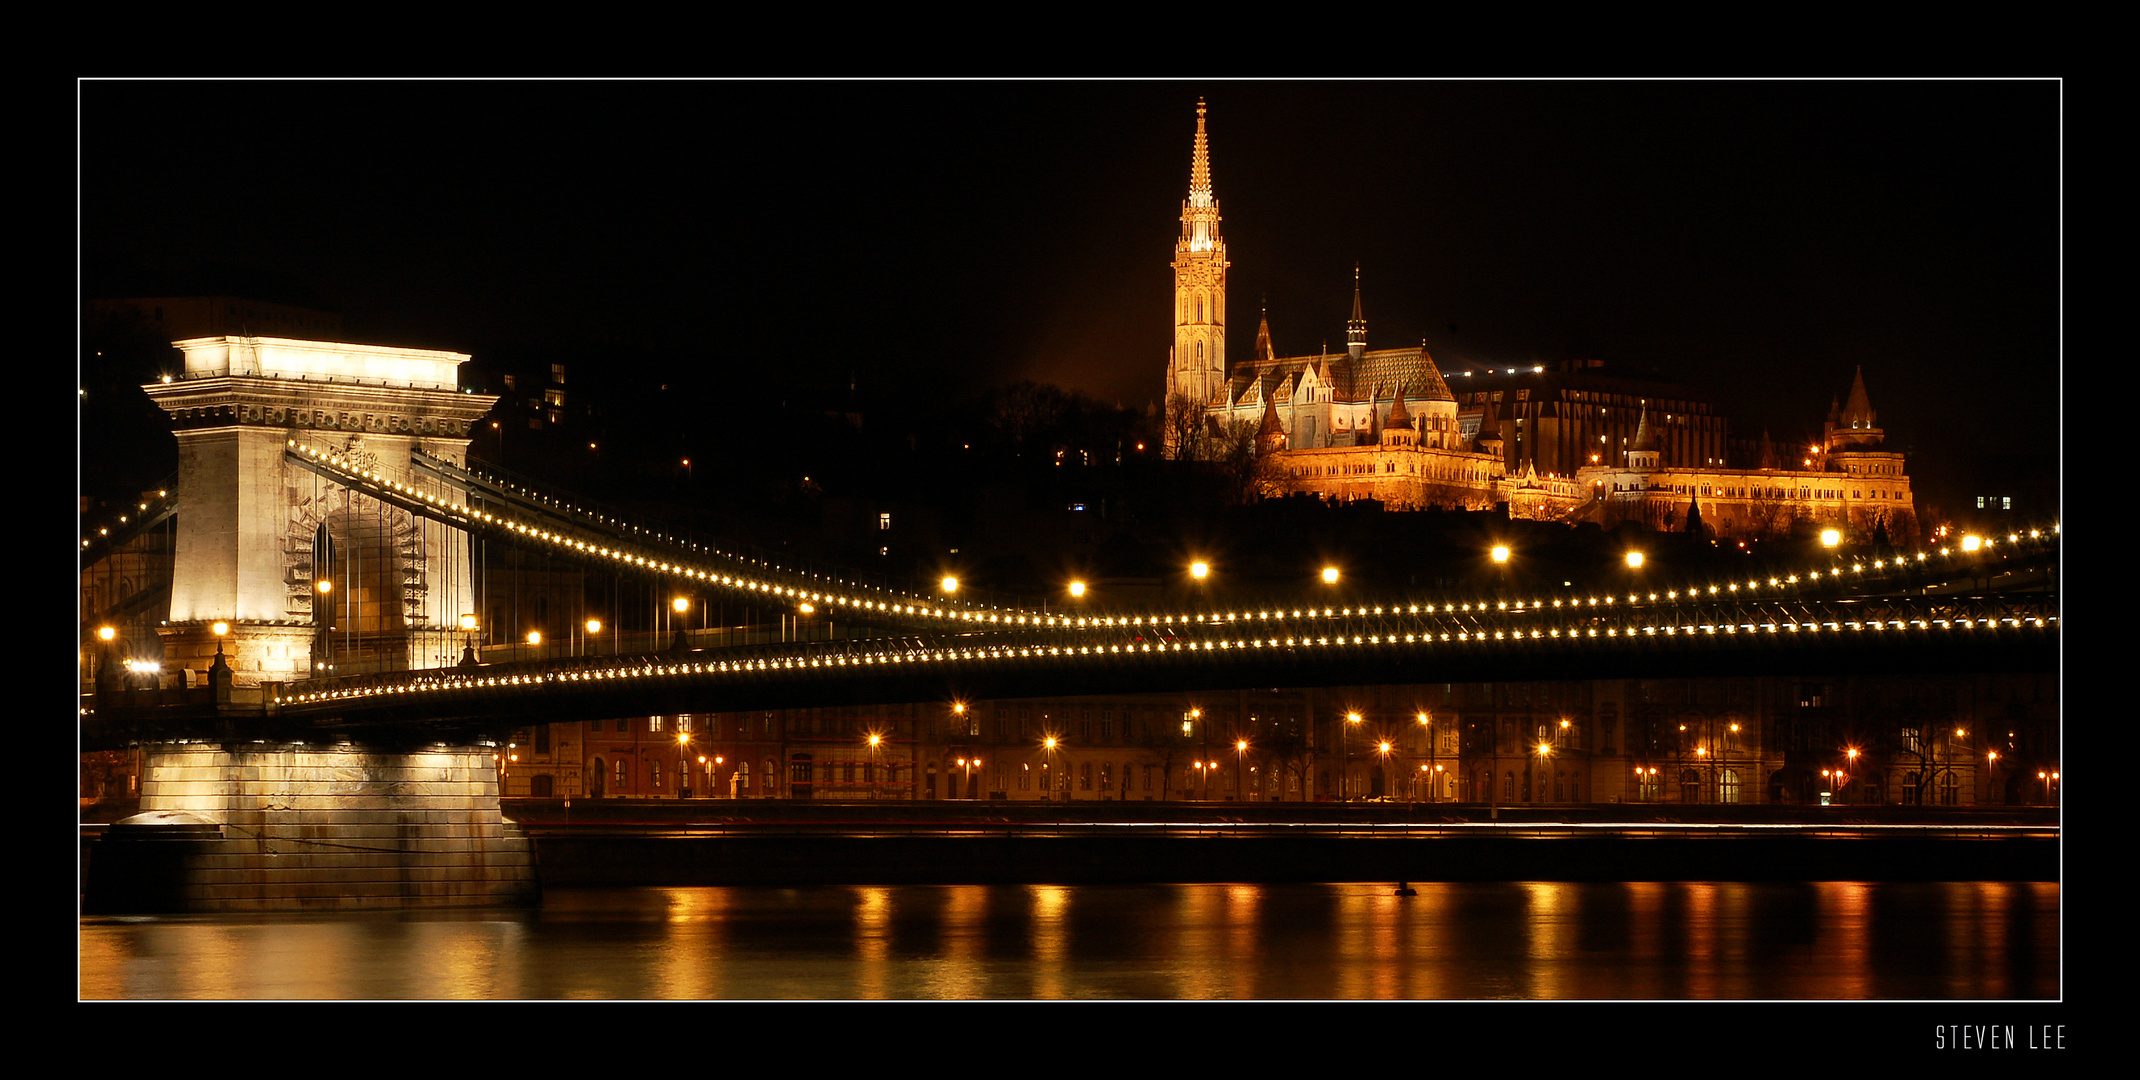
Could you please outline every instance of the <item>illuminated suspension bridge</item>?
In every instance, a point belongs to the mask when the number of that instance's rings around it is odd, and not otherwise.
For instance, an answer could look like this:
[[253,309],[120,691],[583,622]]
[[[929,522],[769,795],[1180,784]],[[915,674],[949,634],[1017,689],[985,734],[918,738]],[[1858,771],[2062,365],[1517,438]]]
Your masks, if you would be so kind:
[[[2059,621],[2055,589],[1994,593],[1970,588],[1993,557],[2051,563],[2060,537],[2054,527],[1873,560],[1837,561],[1787,574],[1577,597],[1466,599],[1415,597],[1332,606],[1230,607],[1216,602],[1143,611],[1049,612],[867,585],[850,578],[797,571],[754,557],[677,539],[549,496],[530,494],[441,460],[417,456],[417,471],[437,480],[426,487],[395,480],[327,449],[291,440],[287,458],[337,484],[430,520],[578,562],[746,601],[836,613],[874,636],[695,649],[680,635],[671,649],[620,656],[565,657],[316,678],[272,686],[261,712],[289,724],[357,730],[425,725],[472,734],[524,721],[532,710],[559,721],[626,714],[1266,685],[1318,685],[1741,674],[1777,670],[1958,671],[2055,665]],[[184,709],[106,708],[91,728],[95,740],[141,738],[186,721]]]

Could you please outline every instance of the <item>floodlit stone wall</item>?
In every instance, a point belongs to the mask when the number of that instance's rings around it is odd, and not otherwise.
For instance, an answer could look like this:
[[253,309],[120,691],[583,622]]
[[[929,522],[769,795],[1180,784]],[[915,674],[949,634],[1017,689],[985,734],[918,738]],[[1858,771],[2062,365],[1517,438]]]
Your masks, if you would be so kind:
[[265,910],[490,905],[531,899],[537,887],[532,849],[523,833],[499,812],[497,768],[489,747],[452,747],[410,752],[382,752],[372,749],[260,745],[258,749],[182,743],[149,749],[141,799],[143,815],[193,819],[221,827],[221,838],[194,844],[184,863],[182,891],[188,910]]

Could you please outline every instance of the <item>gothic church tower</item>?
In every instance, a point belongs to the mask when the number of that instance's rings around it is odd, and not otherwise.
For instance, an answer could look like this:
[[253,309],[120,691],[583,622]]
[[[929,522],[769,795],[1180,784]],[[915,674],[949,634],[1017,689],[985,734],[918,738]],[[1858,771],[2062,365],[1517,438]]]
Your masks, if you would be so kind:
[[[1170,411],[1182,403],[1200,410],[1225,383],[1225,273],[1229,265],[1219,231],[1220,213],[1212,188],[1205,120],[1206,105],[1199,100],[1189,192],[1181,216],[1182,229],[1174,261],[1176,304],[1175,334],[1167,372],[1166,398]],[[1167,453],[1173,456],[1179,426],[1169,423]]]

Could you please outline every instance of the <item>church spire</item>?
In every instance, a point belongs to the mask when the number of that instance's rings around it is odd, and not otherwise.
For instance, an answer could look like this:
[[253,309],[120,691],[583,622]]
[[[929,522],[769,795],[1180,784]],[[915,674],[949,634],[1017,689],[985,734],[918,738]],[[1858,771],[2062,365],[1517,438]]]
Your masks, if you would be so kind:
[[1168,455],[1178,452],[1174,432],[1194,427],[1195,418],[1226,383],[1225,338],[1225,280],[1228,264],[1219,231],[1220,213],[1212,182],[1205,103],[1199,99],[1188,195],[1182,203],[1181,230],[1172,267],[1175,272],[1176,327],[1167,370]]
[[1356,262],[1355,271],[1355,291],[1351,317],[1347,325],[1348,352],[1355,363],[1363,358],[1366,347],[1366,322],[1362,312],[1360,278],[1360,267]]
[[1218,204],[1213,190],[1204,101],[1200,99],[1198,105],[1198,118],[1192,153],[1190,185],[1182,216],[1183,231],[1181,243],[1186,250],[1200,252],[1213,250],[1220,247]]

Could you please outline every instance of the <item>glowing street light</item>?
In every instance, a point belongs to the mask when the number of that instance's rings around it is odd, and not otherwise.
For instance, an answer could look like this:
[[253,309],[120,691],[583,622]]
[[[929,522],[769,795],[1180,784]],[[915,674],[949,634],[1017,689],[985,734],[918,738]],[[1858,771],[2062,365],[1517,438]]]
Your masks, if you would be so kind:
[[940,587],[943,592],[947,594],[955,594],[959,587],[959,580],[954,576],[947,575],[940,580]]
[[1189,570],[1191,577],[1199,581],[1206,579],[1210,570],[1208,563],[1201,561],[1191,562]]
[[1833,548],[1839,546],[1841,539],[1840,530],[1833,528],[1822,529],[1820,536],[1820,541],[1824,547]]
[[1333,566],[1325,566],[1321,572],[1321,577],[1324,583],[1329,584],[1336,584],[1339,580],[1340,576],[1340,572],[1338,568]]
[[1082,581],[1075,580],[1069,583],[1068,590],[1069,595],[1074,598],[1082,598],[1086,593],[1087,585]]
[[1639,551],[1628,551],[1625,556],[1625,564],[1630,569],[1639,569],[1643,566],[1644,560],[1644,554]]
[[1510,557],[1510,548],[1506,545],[1496,544],[1491,549],[1490,556],[1492,561],[1497,564],[1506,564]]

